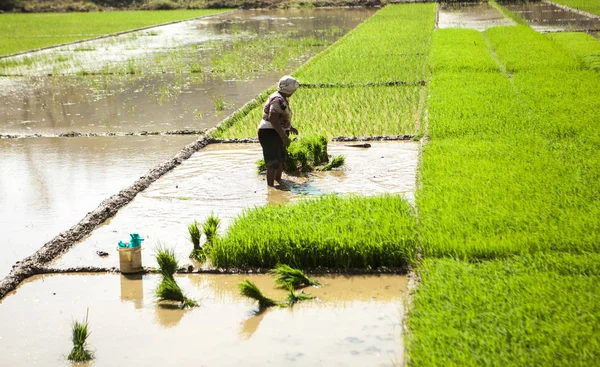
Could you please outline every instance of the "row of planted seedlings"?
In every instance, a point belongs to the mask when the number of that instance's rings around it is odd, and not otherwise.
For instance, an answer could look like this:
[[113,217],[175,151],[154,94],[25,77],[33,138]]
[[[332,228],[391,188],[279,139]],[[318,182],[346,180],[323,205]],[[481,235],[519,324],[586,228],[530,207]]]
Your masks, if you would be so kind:
[[[312,135],[330,138],[335,136],[418,135],[421,131],[415,122],[420,119],[419,100],[435,17],[435,4],[389,5],[340,40],[330,48],[313,59],[294,74],[305,85],[291,97],[291,105],[294,112],[294,125],[306,139],[299,139],[299,146]],[[335,268],[348,269],[405,268],[415,256],[416,238],[414,211],[404,199],[396,195],[383,195],[371,197],[350,196],[346,197],[327,196],[288,205],[263,207],[246,210],[233,223],[222,238],[212,245],[207,256],[213,266],[227,268],[269,268],[282,263],[305,269]],[[215,129],[213,136],[220,138],[241,138],[254,137],[262,109],[259,102]],[[391,55],[403,57],[405,67],[379,68],[377,63]],[[338,64],[340,68],[328,68],[329,64]],[[292,166],[296,168],[303,166],[297,163]]]
[[412,365],[591,365],[600,355],[600,335],[590,326],[599,318],[600,270],[598,263],[600,168],[600,131],[594,123],[600,117],[599,80],[590,51],[564,41],[575,38],[580,43],[595,45],[595,40],[579,35],[541,35],[524,26],[492,28],[482,33],[473,30],[453,29],[437,30],[434,34],[430,64],[432,75],[427,101],[430,140],[423,150],[417,199],[420,248],[425,259],[419,269],[421,281],[408,317],[410,333],[407,342],[408,362]]

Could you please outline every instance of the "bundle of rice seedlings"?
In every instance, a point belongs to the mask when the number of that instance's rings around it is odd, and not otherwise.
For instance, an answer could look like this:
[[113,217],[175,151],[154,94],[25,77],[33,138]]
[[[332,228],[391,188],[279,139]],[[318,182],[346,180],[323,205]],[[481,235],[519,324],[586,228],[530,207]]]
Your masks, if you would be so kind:
[[198,223],[195,219],[194,222],[188,226],[189,236],[190,234],[190,240],[193,244],[194,250],[199,249],[200,247],[200,241],[201,235]]
[[196,301],[188,298],[184,295],[181,289],[174,279],[169,277],[163,277],[162,281],[159,285],[156,291],[156,297],[159,302],[164,301],[169,301],[180,302],[181,308],[191,307],[195,307],[198,305]]
[[248,279],[238,285],[241,295],[258,301],[259,305],[259,309],[262,309],[278,305],[276,301],[269,298],[263,295],[263,294],[254,283],[250,282]]
[[206,261],[207,257],[207,253],[204,248],[200,248],[196,249],[193,249],[189,256],[190,258],[199,262],[203,262]]
[[288,288],[289,292],[285,299],[285,300],[289,306],[291,306],[298,302],[299,302],[312,299],[315,298],[309,294],[304,293],[303,291],[299,292],[295,292],[295,290],[293,286],[289,285]]
[[163,248],[159,248],[155,256],[159,266],[161,274],[166,278],[173,279],[173,276],[177,270],[178,264],[174,251],[171,249]]
[[285,289],[291,286],[295,288],[302,286],[319,286],[321,285],[317,280],[307,277],[301,270],[293,268],[288,265],[280,264],[275,267],[268,272],[276,276],[275,281],[278,286]]
[[332,158],[332,160],[327,164],[320,169],[323,171],[328,171],[333,169],[336,168],[342,167],[345,163],[345,157],[341,155]]
[[203,231],[206,237],[206,245],[212,245],[217,236],[217,231],[220,225],[221,220],[217,217],[212,214],[206,219],[203,225]]
[[73,322],[72,331],[72,336],[73,348],[67,358],[71,361],[78,362],[88,361],[93,359],[93,353],[86,349],[86,340],[90,335],[88,323],[88,315],[86,312],[86,317],[83,323],[75,321]]

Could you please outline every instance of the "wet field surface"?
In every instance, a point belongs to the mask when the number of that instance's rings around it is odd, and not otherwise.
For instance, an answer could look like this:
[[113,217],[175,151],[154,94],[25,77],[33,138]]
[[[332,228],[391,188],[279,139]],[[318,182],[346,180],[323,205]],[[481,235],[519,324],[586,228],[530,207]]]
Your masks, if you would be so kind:
[[[0,77],[0,134],[56,136],[74,131],[80,133],[119,133],[161,132],[184,129],[201,130],[214,126],[230,113],[276,82],[284,72],[268,70],[204,70],[196,73],[177,69],[190,63],[189,54],[193,52],[197,65],[217,65],[213,54],[241,60],[242,66],[249,63],[241,56],[250,54],[257,41],[265,37],[274,42],[283,37],[296,41],[309,39],[308,46],[299,48],[294,59],[284,67],[289,72],[354,27],[376,10],[372,9],[311,9],[291,11],[274,10],[258,11],[240,11],[151,29],[111,38],[52,49],[0,61],[0,69],[27,76]],[[121,136],[117,137],[0,139],[0,227],[13,228],[0,246],[0,278],[8,274],[12,265],[79,221],[105,199],[126,187],[154,166],[172,157],[187,144],[196,140],[197,136]],[[136,74],[125,74],[118,69],[124,65],[136,68]],[[235,41],[250,45],[236,54]],[[279,49],[272,48],[271,58],[283,57]],[[316,38],[327,41],[310,47]],[[6,67],[12,62],[23,61],[20,66]],[[280,38],[267,38],[274,34]]]
[[479,4],[439,4],[438,17],[438,28],[465,28],[483,31],[489,28],[497,26],[507,26],[516,24],[512,20],[505,17],[500,11],[486,3]]
[[[260,144],[211,144],[154,183],[108,221],[99,227],[90,235],[52,263],[52,267],[69,268],[83,265],[103,267],[119,267],[119,261],[116,246],[119,241],[128,239],[130,233],[139,233],[144,239],[142,257],[144,266],[157,266],[154,257],[156,247],[164,245],[174,249],[181,265],[192,263],[188,258],[192,246],[188,239],[187,228],[195,219],[202,223],[211,213],[222,219],[220,232],[224,233],[227,227],[243,209],[270,204],[285,203],[322,194],[354,194],[371,195],[389,193],[401,194],[409,200],[414,201],[419,145],[414,142],[371,142],[371,148],[349,147],[349,143],[329,144],[328,154],[345,156],[346,166],[338,171],[316,172],[303,177],[286,176],[286,190],[268,189],[264,176],[257,173],[255,161],[262,157]],[[96,251],[109,252],[109,257],[98,257]]]
[[172,157],[183,146],[194,141],[194,136],[142,136],[136,137],[54,138],[16,139],[0,139],[0,150],[2,154],[0,165],[0,228],[6,228],[0,248],[0,278],[6,276],[15,262],[32,254],[45,243],[61,232],[74,225],[103,200],[132,184],[138,177],[143,175],[157,163]]
[[154,291],[160,280],[158,275],[130,277],[114,274],[81,274],[36,276],[24,282],[0,302],[0,366],[59,366],[70,365],[66,358],[72,346],[70,339],[72,320],[82,320],[89,308],[89,325],[91,334],[87,342],[97,358],[88,365],[99,366],[142,365],[146,366],[183,365],[224,366],[317,366],[398,366],[403,360],[402,323],[404,311],[403,303],[407,292],[407,278],[402,276],[314,276],[324,285],[319,289],[312,287],[303,290],[318,298],[297,304],[290,308],[272,308],[257,314],[256,303],[240,297],[237,285],[245,279],[252,280],[269,298],[281,299],[285,296],[284,292],[273,288],[273,278],[265,275],[189,275],[176,277],[183,291],[200,303],[200,307],[184,310],[161,307],[154,302]]
[[524,18],[530,25],[534,29],[540,32],[577,31],[600,31],[600,18],[592,18],[588,16],[580,14],[574,11],[567,10],[553,4],[542,2],[533,2],[529,3],[502,3],[500,4],[512,12]]

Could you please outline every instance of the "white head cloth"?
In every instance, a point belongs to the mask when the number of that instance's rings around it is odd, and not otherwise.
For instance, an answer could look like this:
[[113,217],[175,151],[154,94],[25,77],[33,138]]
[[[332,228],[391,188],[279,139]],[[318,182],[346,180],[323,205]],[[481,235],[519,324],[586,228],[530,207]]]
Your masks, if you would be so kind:
[[287,75],[281,78],[278,83],[277,90],[278,92],[283,93],[289,95],[293,94],[299,87],[299,82],[291,76]]

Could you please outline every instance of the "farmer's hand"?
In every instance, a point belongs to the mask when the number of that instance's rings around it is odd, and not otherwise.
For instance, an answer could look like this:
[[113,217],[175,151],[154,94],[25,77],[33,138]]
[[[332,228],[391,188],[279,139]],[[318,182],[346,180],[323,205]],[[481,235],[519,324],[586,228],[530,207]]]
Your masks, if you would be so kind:
[[289,147],[290,143],[290,141],[288,137],[286,136],[284,136],[283,141],[284,147],[287,147],[285,148]]
[[296,128],[292,127],[290,127],[290,134],[293,134],[298,135],[298,130]]

